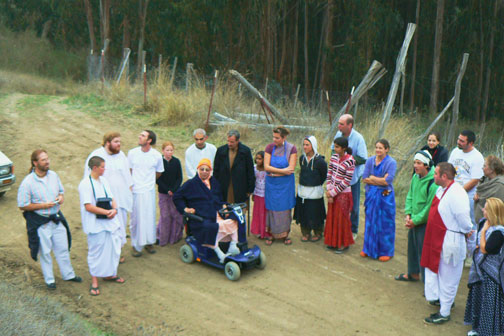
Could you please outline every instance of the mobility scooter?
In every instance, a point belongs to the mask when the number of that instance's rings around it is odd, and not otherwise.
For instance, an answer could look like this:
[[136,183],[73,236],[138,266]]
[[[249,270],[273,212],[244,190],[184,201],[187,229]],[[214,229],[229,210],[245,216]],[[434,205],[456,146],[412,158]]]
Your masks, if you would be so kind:
[[[218,258],[213,249],[202,245],[191,235],[189,227],[187,223],[189,219],[203,221],[203,219],[195,214],[184,213],[184,222],[186,229],[187,236],[185,240],[187,242],[180,249],[180,258],[184,263],[202,262],[211,266],[223,269],[226,276],[229,280],[235,281],[239,279],[241,274],[241,270],[253,268],[264,269],[266,265],[266,256],[256,244],[253,248],[248,248],[246,233],[246,221],[242,209],[246,207],[246,203],[237,203],[228,205],[219,211],[220,217],[225,218],[228,214],[237,219],[238,223],[238,246],[240,253],[236,255],[227,255],[223,263],[220,263]],[[229,243],[221,243],[219,245],[223,251],[227,251]]]

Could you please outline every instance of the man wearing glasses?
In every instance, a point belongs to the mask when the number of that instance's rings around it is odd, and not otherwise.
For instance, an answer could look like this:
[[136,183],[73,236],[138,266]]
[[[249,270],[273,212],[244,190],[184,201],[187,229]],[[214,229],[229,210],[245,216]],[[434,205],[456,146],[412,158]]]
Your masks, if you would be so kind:
[[186,150],[185,155],[185,166],[187,178],[191,179],[196,176],[198,163],[204,158],[209,159],[213,167],[214,159],[217,150],[215,146],[211,144],[205,142],[208,138],[204,129],[199,128],[193,131],[193,135],[195,142]]

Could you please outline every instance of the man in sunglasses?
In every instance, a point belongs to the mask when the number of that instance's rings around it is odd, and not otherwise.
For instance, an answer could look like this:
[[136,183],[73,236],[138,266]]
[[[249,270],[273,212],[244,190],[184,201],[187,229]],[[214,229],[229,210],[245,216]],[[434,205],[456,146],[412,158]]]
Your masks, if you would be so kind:
[[197,171],[197,167],[200,161],[205,158],[210,160],[210,161],[213,166],[215,154],[217,150],[214,145],[206,142],[208,138],[204,129],[199,128],[193,131],[193,135],[195,142],[186,150],[185,155],[185,164],[186,174],[188,179],[192,179],[196,175]]

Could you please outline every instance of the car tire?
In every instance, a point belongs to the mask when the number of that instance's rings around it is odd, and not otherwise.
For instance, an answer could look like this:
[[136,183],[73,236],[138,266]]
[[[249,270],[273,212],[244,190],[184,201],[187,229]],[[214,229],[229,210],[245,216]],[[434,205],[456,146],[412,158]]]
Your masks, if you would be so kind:
[[259,258],[259,262],[256,266],[256,268],[261,269],[261,270],[265,268],[267,263],[267,259],[265,253],[263,252],[261,252]]
[[185,263],[191,264],[192,263],[195,261],[194,254],[194,253],[192,249],[189,245],[185,244],[180,248],[179,253],[181,260]]
[[227,278],[232,281],[236,281],[240,278],[241,272],[239,265],[235,262],[231,261],[226,263],[224,271]]

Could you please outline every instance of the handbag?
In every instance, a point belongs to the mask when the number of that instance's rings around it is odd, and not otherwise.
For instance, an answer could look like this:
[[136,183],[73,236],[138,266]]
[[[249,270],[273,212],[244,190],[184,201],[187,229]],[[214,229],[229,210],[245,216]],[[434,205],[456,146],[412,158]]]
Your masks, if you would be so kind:
[[[105,197],[96,198],[95,190],[94,187],[91,176],[89,176],[93,192],[93,195],[95,199],[97,208],[98,207],[107,210],[111,210],[112,208],[112,198],[108,197],[105,187],[103,186]],[[96,218],[99,219],[108,219],[107,215],[101,214],[96,214]]]

